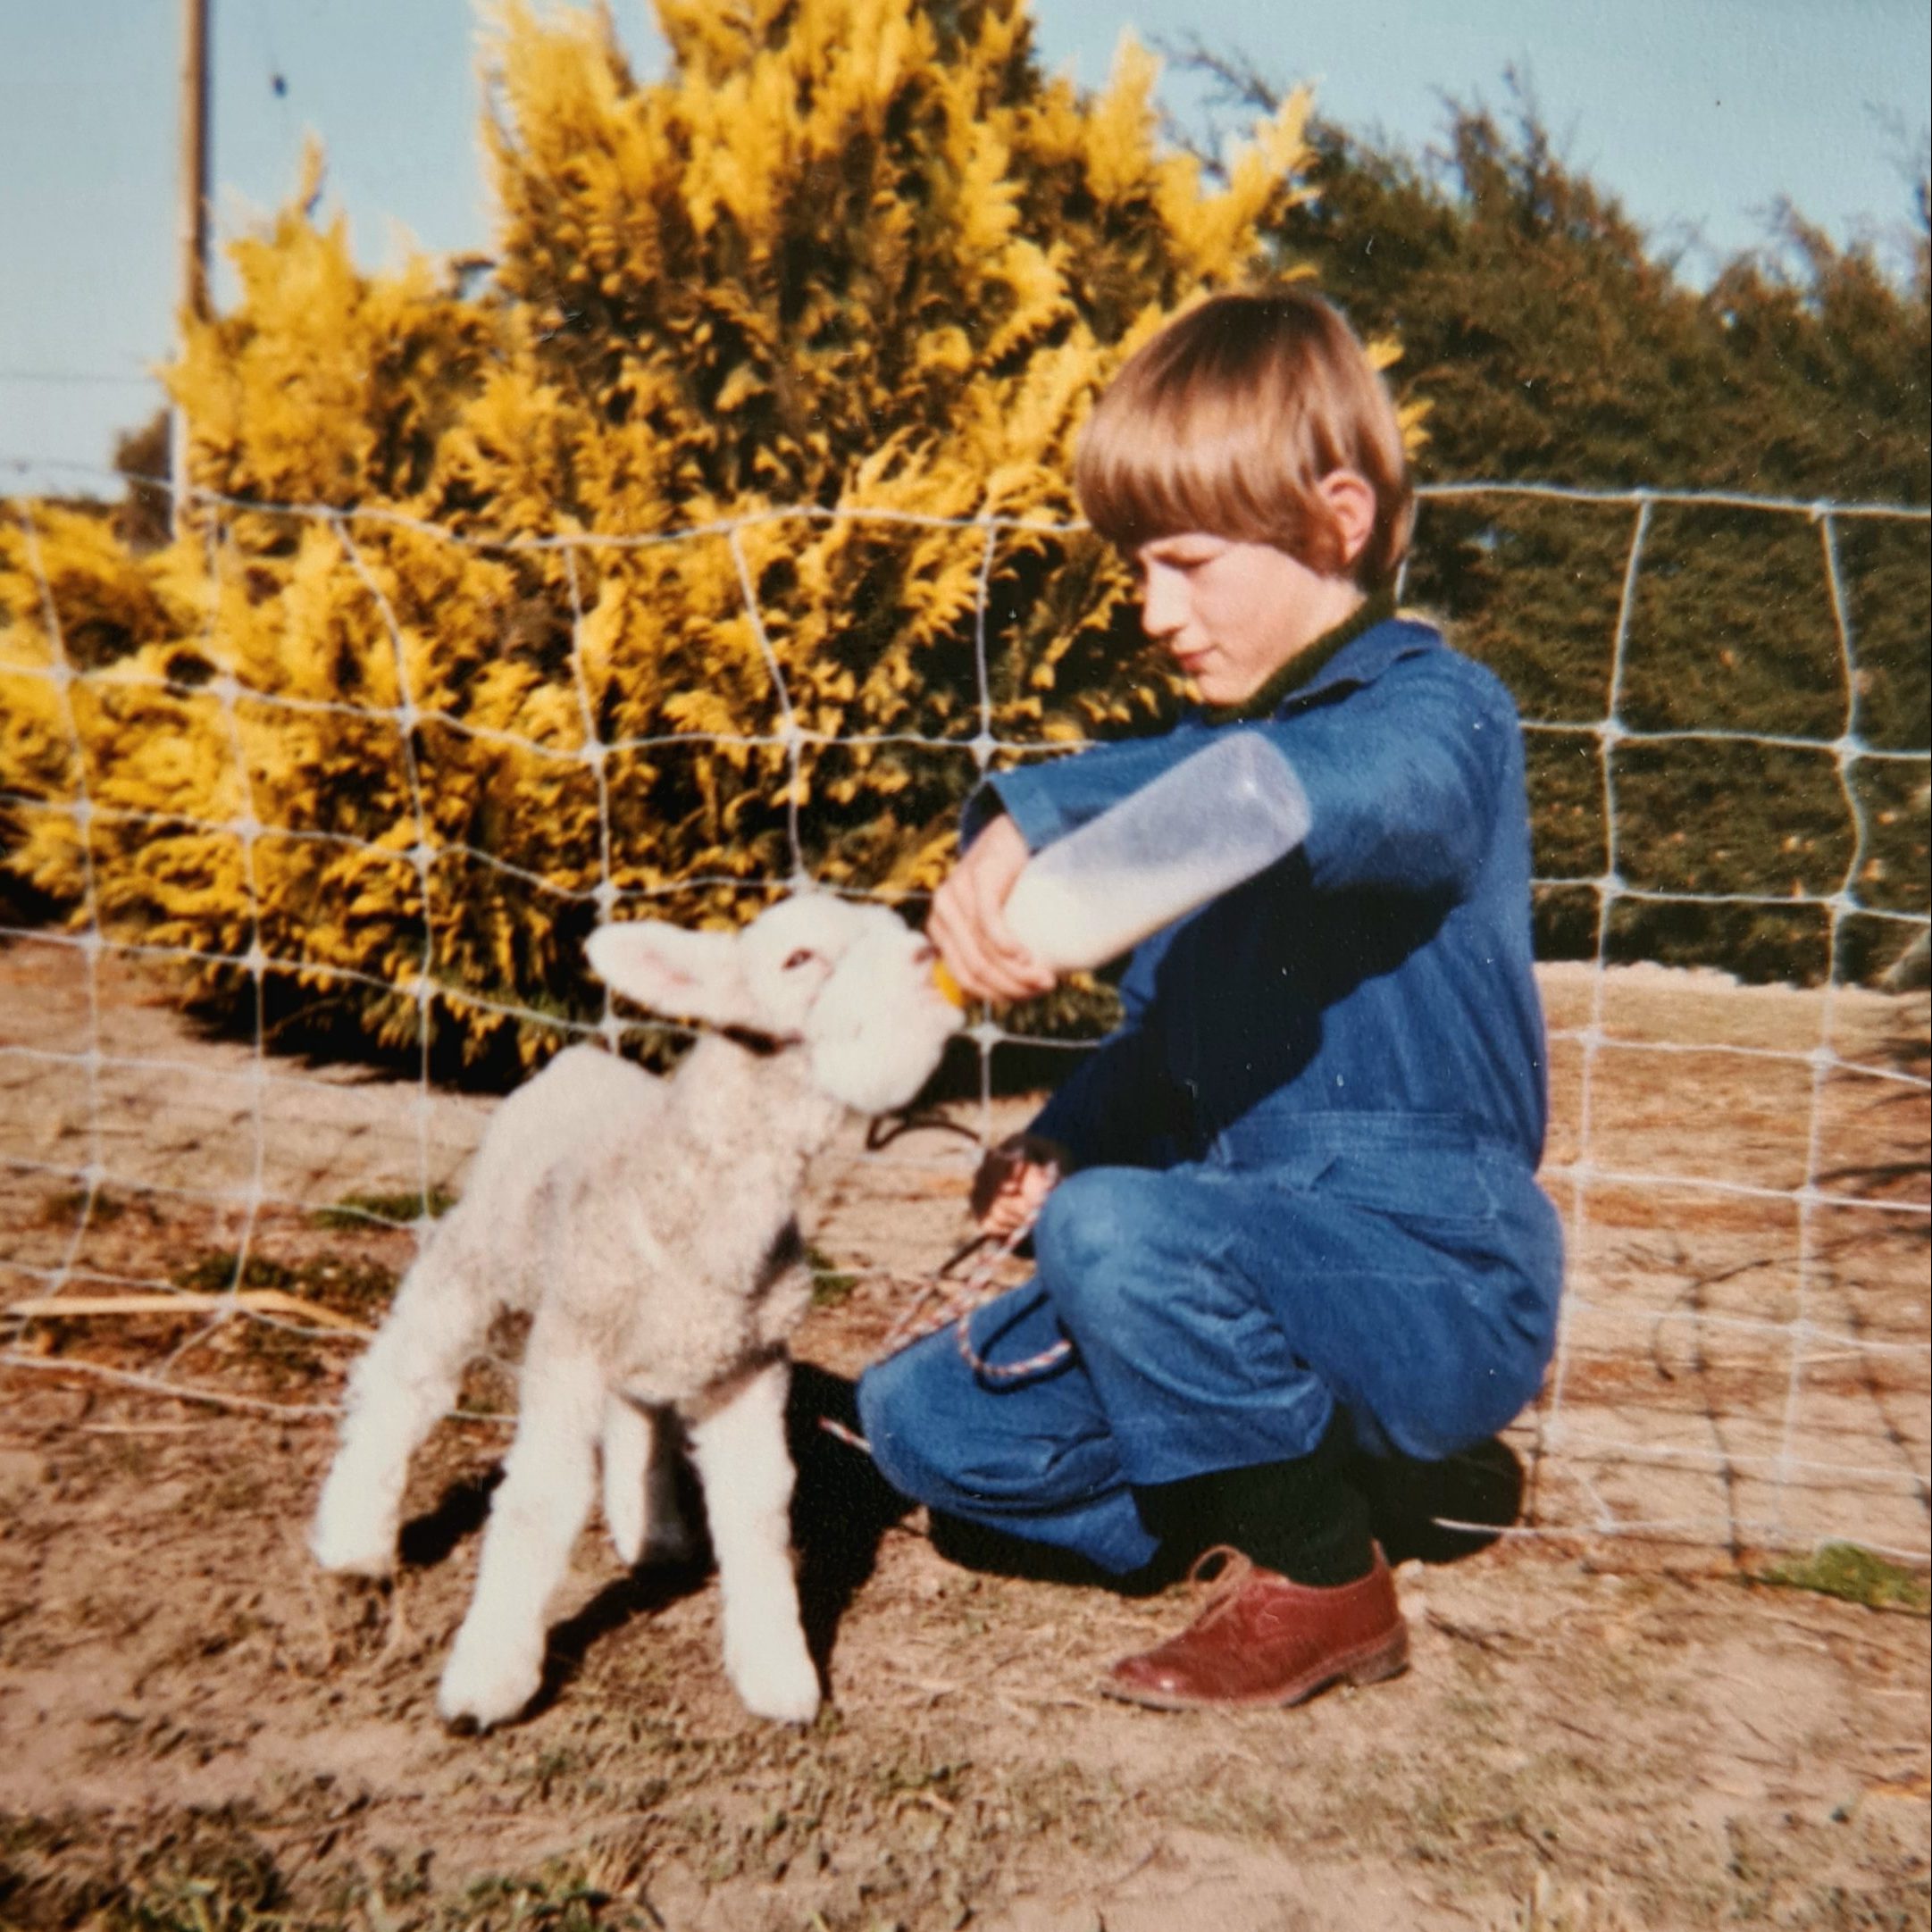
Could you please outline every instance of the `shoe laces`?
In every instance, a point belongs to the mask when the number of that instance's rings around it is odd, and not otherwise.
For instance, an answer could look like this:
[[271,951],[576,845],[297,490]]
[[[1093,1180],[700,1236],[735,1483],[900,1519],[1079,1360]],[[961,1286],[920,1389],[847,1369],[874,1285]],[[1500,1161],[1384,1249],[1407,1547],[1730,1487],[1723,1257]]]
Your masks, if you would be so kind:
[[1205,1585],[1205,1594],[1192,1627],[1204,1627],[1225,1617],[1247,1583],[1257,1573],[1257,1566],[1244,1553],[1229,1544],[1216,1544],[1202,1551],[1191,1565],[1186,1580],[1190,1585]]

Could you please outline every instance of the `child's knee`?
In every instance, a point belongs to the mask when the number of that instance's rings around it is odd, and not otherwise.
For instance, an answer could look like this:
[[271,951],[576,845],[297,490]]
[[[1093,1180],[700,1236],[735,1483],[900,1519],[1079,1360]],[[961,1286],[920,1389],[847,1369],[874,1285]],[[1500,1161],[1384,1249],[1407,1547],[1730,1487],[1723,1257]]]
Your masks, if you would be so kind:
[[1061,1321],[1078,1342],[1098,1332],[1117,1334],[1143,1309],[1158,1326],[1172,1317],[1175,1273],[1184,1267],[1190,1243],[1183,1214],[1158,1175],[1139,1168],[1105,1167],[1077,1173],[1053,1191],[1033,1232],[1040,1278]]
[[864,1370],[856,1389],[859,1424],[881,1472],[900,1493],[936,1507],[950,1507],[957,1501],[958,1467],[966,1448],[952,1418],[958,1396],[948,1385],[957,1378],[956,1352],[947,1334],[931,1336]]
[[950,1329],[932,1336],[865,1370],[857,1389],[859,1422],[881,1473],[901,1493],[936,1508],[987,1520],[1008,1510],[1028,1512],[1079,1499],[1115,1475],[1112,1451],[1098,1415],[1047,1390],[990,1388],[980,1384],[962,1359]]
[[1107,1272],[1126,1248],[1142,1246],[1151,1231],[1147,1203],[1155,1176],[1144,1169],[1098,1167],[1075,1174],[1060,1183],[1048,1197],[1033,1232],[1034,1251],[1041,1276],[1058,1301],[1062,1283],[1077,1286]]

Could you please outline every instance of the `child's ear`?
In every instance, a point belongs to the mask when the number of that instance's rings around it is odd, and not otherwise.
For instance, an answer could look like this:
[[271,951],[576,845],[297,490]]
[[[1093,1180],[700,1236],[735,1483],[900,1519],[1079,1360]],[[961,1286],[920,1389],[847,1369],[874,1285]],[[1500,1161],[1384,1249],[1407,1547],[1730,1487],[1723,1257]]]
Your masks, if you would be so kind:
[[614,990],[640,1005],[665,1016],[698,1020],[725,1026],[757,1024],[750,992],[742,974],[736,933],[690,931],[652,920],[599,926],[590,936],[585,950],[593,971]]
[[1340,544],[1344,571],[1351,568],[1374,531],[1378,505],[1373,486],[1359,473],[1346,468],[1335,470],[1322,479],[1317,489],[1328,507]]

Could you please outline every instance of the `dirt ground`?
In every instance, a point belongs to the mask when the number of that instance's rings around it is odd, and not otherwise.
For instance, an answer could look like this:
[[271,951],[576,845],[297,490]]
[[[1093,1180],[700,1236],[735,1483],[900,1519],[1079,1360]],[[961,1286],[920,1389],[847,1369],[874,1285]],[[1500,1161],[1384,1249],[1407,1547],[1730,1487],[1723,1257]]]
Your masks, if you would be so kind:
[[1564,1351],[1541,1406],[1430,1505],[1445,1516],[1519,1517],[1503,1538],[1451,1537],[1387,1505],[1415,1659],[1404,1678],[1282,1713],[1170,1717],[1110,1704],[1093,1687],[1106,1662],[1185,1619],[1186,1585],[1128,1595],[1022,1569],[895,1508],[857,1453],[812,1426],[961,1233],[974,1135],[1024,1118],[1024,1100],[952,1104],[954,1124],[828,1161],[808,1207],[823,1294],[798,1342],[800,1576],[832,1702],[809,1731],[759,1724],[736,1706],[718,1669],[715,1585],[703,1564],[625,1575],[593,1525],[557,1605],[546,1694],[525,1720],[481,1739],[446,1736],[431,1707],[439,1661],[464,1605],[513,1387],[506,1359],[481,1364],[414,1472],[403,1567],[392,1588],[325,1580],[301,1547],[343,1372],[367,1326],[415,1249],[409,1196],[453,1192],[490,1103],[197,1038],[127,968],[27,941],[0,954],[0,1299],[229,1288],[288,1294],[297,1311],[9,1317],[0,1345],[0,1927],[636,1927],[692,1932],[852,1932],[984,1925],[1030,1932],[1334,1932],[1388,1928],[1926,1928],[1929,1923],[1928,1626],[1911,1607],[1871,1608],[1764,1580],[1788,1551],[1829,1537],[1862,1543],[1923,1571],[1928,1517],[1926,1242],[1925,1201],[1926,1100],[1922,1004],[1735,987],[1711,975],[1551,968],[1552,1192],[1570,1219],[1571,1295]]

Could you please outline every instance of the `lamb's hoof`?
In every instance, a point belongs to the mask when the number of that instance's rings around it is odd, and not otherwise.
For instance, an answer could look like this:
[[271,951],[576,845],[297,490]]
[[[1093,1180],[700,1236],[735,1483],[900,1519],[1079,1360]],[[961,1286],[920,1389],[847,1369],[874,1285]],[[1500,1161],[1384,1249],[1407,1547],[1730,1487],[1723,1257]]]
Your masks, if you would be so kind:
[[437,1708],[447,1727],[456,1735],[473,1735],[518,1716],[535,1696],[540,1685],[540,1661],[526,1661],[521,1659],[478,1659],[465,1652],[459,1636],[457,1648],[444,1672],[439,1687]]
[[749,1657],[741,1655],[727,1660],[727,1674],[744,1707],[753,1715],[779,1722],[805,1725],[814,1721],[821,1706],[821,1691],[817,1672],[801,1646],[796,1654]]
[[680,1565],[691,1560],[697,1550],[696,1538],[681,1519],[665,1524],[654,1520],[647,1532],[643,1526],[612,1526],[611,1539],[616,1557],[627,1568],[635,1569],[643,1567]]
[[392,1577],[396,1567],[397,1540],[393,1529],[377,1537],[359,1526],[339,1525],[319,1518],[312,1527],[308,1541],[311,1552],[322,1570],[335,1575],[381,1580]]

